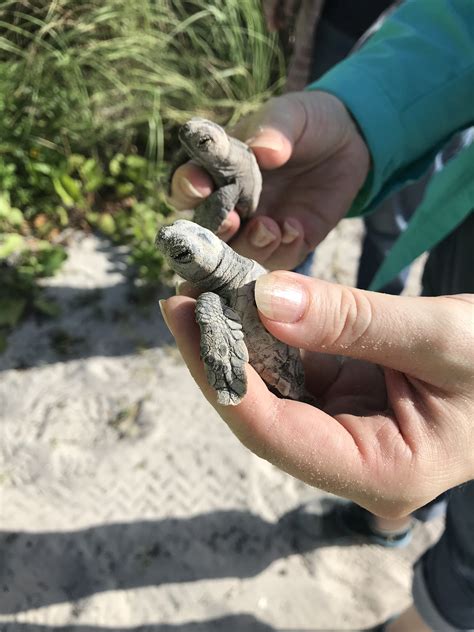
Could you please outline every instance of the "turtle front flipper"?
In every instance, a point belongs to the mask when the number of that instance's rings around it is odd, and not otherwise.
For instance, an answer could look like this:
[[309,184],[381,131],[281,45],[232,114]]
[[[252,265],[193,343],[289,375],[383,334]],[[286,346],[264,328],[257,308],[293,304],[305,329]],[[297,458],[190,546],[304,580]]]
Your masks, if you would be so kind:
[[238,202],[240,189],[236,183],[230,183],[218,188],[195,208],[193,219],[194,222],[216,233],[222,223],[226,218],[231,210],[233,210]]
[[211,292],[207,292],[200,295],[197,300],[195,313],[201,332],[201,358],[204,363],[208,382],[217,392],[218,403],[225,405],[234,405],[239,404],[246,392],[247,384],[245,369],[245,365],[248,361],[248,353],[239,315],[232,309],[228,307],[222,298]]

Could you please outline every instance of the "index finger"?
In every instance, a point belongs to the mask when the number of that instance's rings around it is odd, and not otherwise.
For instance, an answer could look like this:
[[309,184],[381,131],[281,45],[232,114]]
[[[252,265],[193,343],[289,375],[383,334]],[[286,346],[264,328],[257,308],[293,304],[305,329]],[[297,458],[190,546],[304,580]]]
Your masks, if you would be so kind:
[[[168,199],[169,204],[179,211],[190,210],[195,208],[207,198],[214,191],[214,184],[212,179],[206,171],[191,161],[190,161],[177,168],[172,177],[171,184],[171,194]],[[222,240],[226,242],[230,240],[238,231],[240,227],[240,217],[236,211],[232,210],[221,224],[217,233]]]

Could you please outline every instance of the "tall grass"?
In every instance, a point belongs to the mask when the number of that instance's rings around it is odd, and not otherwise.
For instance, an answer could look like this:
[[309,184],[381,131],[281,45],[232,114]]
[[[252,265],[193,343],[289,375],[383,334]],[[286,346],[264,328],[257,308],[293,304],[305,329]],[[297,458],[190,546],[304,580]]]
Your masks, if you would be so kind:
[[42,145],[66,155],[73,151],[82,153],[128,151],[136,142],[153,161],[162,161],[172,128],[192,115],[205,115],[221,121],[234,120],[269,96],[281,76],[282,60],[275,40],[266,33],[259,0],[83,0],[4,0],[0,5],[0,139],[10,138],[33,145]]
[[39,292],[35,279],[55,273],[64,259],[69,226],[100,230],[116,241],[128,244],[134,272],[145,282],[156,282],[163,274],[163,261],[153,244],[157,227],[169,213],[159,184],[167,170],[166,160],[176,146],[174,127],[193,115],[203,115],[221,122],[231,122],[269,96],[282,77],[282,58],[275,40],[266,33],[258,0],[25,0],[0,0],[0,353],[6,334],[30,308],[50,315],[54,312]]

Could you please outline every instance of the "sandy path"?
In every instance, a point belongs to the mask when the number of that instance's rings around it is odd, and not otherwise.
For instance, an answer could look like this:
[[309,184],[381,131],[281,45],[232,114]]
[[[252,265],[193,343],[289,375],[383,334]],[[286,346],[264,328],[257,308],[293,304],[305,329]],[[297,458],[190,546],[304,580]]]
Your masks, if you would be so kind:
[[[154,304],[142,306],[130,297],[124,274],[124,253],[93,237],[77,238],[62,274],[49,282],[51,294],[64,306],[59,321],[26,322],[12,335],[7,352],[1,357],[0,404],[0,628],[1,632],[78,631],[228,632],[288,630],[358,630],[371,625],[404,606],[409,598],[411,563],[439,534],[441,523],[416,527],[412,544],[404,551],[391,551],[338,536],[324,516],[334,499],[281,473],[243,448],[202,398],[177,353]],[[321,277],[349,283],[353,281],[360,231],[358,222],[343,222],[319,250],[315,270]],[[308,511],[298,510],[300,503],[312,502]]]

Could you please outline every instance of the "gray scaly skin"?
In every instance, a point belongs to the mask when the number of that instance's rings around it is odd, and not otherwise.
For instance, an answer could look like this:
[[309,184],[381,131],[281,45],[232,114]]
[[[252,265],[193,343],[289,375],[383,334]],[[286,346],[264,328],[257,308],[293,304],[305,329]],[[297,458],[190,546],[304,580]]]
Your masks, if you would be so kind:
[[216,233],[220,225],[234,207],[244,220],[256,210],[262,187],[262,177],[255,156],[249,147],[240,141],[227,135],[223,128],[212,122],[202,118],[193,118],[181,127],[178,134],[185,156],[181,163],[188,157],[204,168],[211,176],[217,189],[212,194],[196,207],[193,221]]
[[299,350],[290,347],[273,337],[263,326],[259,318],[254,298],[255,280],[267,271],[253,260],[242,257],[207,229],[187,220],[179,220],[173,224],[162,228],[157,235],[157,247],[163,252],[174,271],[202,291],[196,303],[196,318],[201,330],[201,357],[205,365],[208,381],[216,390],[219,404],[236,405],[241,401],[246,392],[245,362],[249,362],[268,385],[285,397],[301,399],[304,394],[304,373]]

